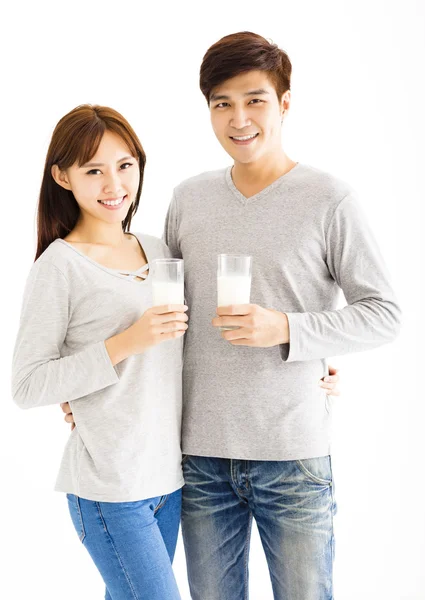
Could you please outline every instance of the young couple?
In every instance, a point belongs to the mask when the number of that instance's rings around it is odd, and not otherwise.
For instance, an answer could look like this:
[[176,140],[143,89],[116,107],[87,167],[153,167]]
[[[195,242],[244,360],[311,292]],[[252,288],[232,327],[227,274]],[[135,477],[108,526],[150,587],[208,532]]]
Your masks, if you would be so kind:
[[[66,493],[73,525],[105,581],[107,600],[172,600],[180,597],[171,565],[181,518],[191,595],[194,600],[241,600],[248,597],[248,555],[252,519],[256,519],[276,600],[331,600],[334,553],[333,517],[336,510],[330,452],[331,405],[327,395],[335,392],[336,374],[326,365],[327,356],[370,349],[395,339],[401,316],[378,248],[349,185],[317,168],[291,160],[281,147],[281,127],[290,106],[291,63],[286,53],[257,34],[244,32],[223,37],[206,52],[200,69],[200,86],[208,104],[214,133],[233,161],[233,166],[194,177],[177,186],[166,219],[164,242],[150,235],[130,233],[131,221],[139,206],[145,162],[143,147],[127,121],[111,108],[83,105],[64,116],[56,126],[47,155],[38,208],[38,243],[36,259],[27,281],[13,363],[13,398],[23,408],[61,403],[72,426],[55,489]],[[216,307],[216,266],[218,253],[240,253],[253,255],[251,305]],[[184,258],[186,305],[152,307],[149,262],[162,257]],[[339,290],[343,290],[348,306],[336,310]]]

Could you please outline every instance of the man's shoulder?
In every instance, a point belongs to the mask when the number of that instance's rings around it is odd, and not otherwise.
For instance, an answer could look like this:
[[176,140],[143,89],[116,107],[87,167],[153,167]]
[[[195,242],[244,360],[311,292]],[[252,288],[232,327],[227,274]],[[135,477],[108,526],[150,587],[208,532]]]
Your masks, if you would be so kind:
[[193,190],[208,189],[208,186],[224,182],[227,168],[223,168],[215,170],[206,171],[186,179],[176,186],[175,190],[176,194],[189,192]]
[[327,171],[308,164],[302,164],[295,178],[299,183],[304,185],[307,189],[315,193],[318,197],[327,198],[336,202],[340,201],[346,196],[350,194],[355,194],[353,187],[343,179]]

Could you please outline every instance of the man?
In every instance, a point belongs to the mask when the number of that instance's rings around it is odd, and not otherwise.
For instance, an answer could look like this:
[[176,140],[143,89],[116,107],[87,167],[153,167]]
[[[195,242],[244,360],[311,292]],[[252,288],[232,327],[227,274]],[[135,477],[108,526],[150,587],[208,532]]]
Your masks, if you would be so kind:
[[[200,69],[200,86],[209,106],[213,131],[233,162],[233,167],[199,175],[177,186],[168,212],[164,238],[175,256],[185,259],[186,299],[191,314],[185,341],[182,449],[184,456],[184,478],[182,525],[192,600],[242,600],[248,596],[248,558],[251,521],[255,517],[267,559],[275,598],[281,600],[317,600],[332,599],[333,517],[336,509],[330,455],[331,406],[317,382],[327,371],[325,357],[369,349],[394,339],[399,329],[400,313],[376,244],[357,203],[352,188],[331,175],[290,159],[281,146],[281,126],[290,106],[291,63],[286,53],[260,36],[245,32],[223,37],[206,52]],[[216,307],[216,266],[218,253],[241,253],[253,256],[251,305]],[[343,291],[349,306],[336,310],[339,288]],[[222,326],[239,328],[219,332]]]
[[[281,126],[290,106],[291,63],[286,53],[257,34],[244,32],[224,37],[208,50],[201,65],[200,86],[209,106],[214,133],[234,162],[231,168],[202,174],[180,184],[176,189],[167,215],[164,238],[175,256],[185,259],[185,297],[191,312],[184,353],[184,402],[182,440],[184,478],[182,526],[192,600],[244,600],[248,594],[248,559],[251,524],[255,517],[268,563],[275,600],[331,600],[334,551],[333,519],[336,509],[330,452],[331,407],[325,389],[317,384],[328,373],[325,357],[374,348],[395,338],[399,328],[400,312],[375,242],[350,187],[339,179],[288,157],[281,146]],[[218,253],[239,253],[253,256],[251,305],[216,307],[216,270]],[[349,304],[341,310],[336,309],[340,288]],[[219,327],[238,327],[220,332]]]

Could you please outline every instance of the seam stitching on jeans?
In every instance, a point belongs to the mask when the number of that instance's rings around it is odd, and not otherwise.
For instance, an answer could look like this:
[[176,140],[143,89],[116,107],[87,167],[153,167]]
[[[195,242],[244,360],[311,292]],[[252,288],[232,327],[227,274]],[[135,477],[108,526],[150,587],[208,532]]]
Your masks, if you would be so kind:
[[331,487],[332,485],[332,480],[326,480],[318,477],[313,474],[306,468],[302,462],[302,460],[296,460],[296,463],[304,474],[316,483],[326,485]]
[[154,514],[161,508],[163,507],[167,500],[169,496],[170,495],[165,495],[160,498],[160,502],[159,503],[154,510]]
[[249,549],[251,533],[252,525],[252,513],[253,512],[249,511],[249,519],[246,539],[244,549],[244,600],[248,600],[249,589],[248,584],[248,565]]
[[131,591],[135,600],[139,600],[139,599],[135,591],[128,574],[124,566],[120,556],[116,548],[112,538],[106,526],[106,523],[103,517],[99,501],[95,503],[98,509],[99,515],[103,523],[104,529],[108,536],[119,563],[125,576]]
[[85,537],[85,531],[84,524],[81,511],[80,502],[79,498],[80,497],[76,496],[77,504],[77,508],[80,520],[80,521],[82,532],[80,536],[80,540],[82,543]]
[[[334,526],[334,520],[335,498],[335,487],[332,483],[331,490],[331,497],[332,501],[331,512],[331,522],[332,526],[331,543],[331,557],[332,563],[331,568],[333,573],[333,568],[335,557],[335,549]],[[332,462],[331,455],[329,455],[329,459],[331,472],[332,482],[333,484],[333,479]],[[333,591],[333,577],[331,577],[331,583],[332,587],[331,592],[331,598],[335,597],[334,596]]]

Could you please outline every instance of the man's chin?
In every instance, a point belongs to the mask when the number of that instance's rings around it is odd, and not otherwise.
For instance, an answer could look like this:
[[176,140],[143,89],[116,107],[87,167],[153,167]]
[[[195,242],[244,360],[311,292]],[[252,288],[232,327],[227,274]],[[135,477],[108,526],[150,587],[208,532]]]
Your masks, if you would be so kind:
[[258,160],[258,153],[254,152],[239,152],[233,149],[225,148],[228,155],[232,158],[234,162],[246,165],[250,164]]

